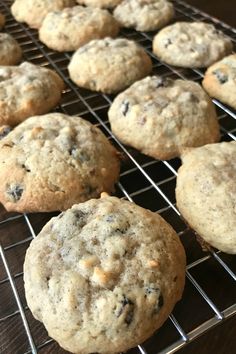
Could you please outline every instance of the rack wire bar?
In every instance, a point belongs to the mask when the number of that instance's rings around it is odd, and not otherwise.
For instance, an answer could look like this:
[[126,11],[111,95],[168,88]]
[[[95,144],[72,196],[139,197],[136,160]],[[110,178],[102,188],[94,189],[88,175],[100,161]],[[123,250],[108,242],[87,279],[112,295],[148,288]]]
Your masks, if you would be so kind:
[[[0,0],[0,11],[5,13],[7,20],[5,29],[17,39],[23,48],[24,59],[43,66],[50,66],[63,78],[67,86],[63,94],[63,100],[57,110],[70,115],[78,115],[90,121],[104,131],[107,136],[120,150],[125,157],[120,176],[120,180],[117,184],[117,194],[121,197],[149,208],[167,218],[168,222],[178,225],[177,234],[184,239],[191,230],[184,222],[176,206],[175,200],[169,191],[173,190],[179,164],[177,160],[165,161],[158,161],[143,156],[123,145],[112,133],[107,118],[107,111],[113,100],[112,96],[80,89],[73,84],[65,70],[71,57],[70,53],[57,53],[45,47],[38,39],[36,31],[29,29],[26,25],[15,22],[10,13],[11,0]],[[10,290],[18,308],[5,311],[0,316],[0,324],[4,324],[13,319],[20,317],[24,326],[19,330],[26,332],[28,343],[28,347],[23,354],[38,353],[56,343],[50,338],[37,340],[25,314],[28,309],[17,289],[15,281],[22,281],[22,260],[18,260],[18,256],[24,252],[27,245],[36,235],[38,231],[50,217],[50,215],[42,222],[38,221],[30,214],[19,214],[11,216],[0,211],[0,234],[2,238],[0,248],[0,308],[6,308],[1,296],[4,292],[4,287],[10,286]],[[187,278],[186,287],[190,283],[194,290],[193,301],[198,295],[201,299],[211,315],[187,331],[180,315],[181,314],[169,315],[169,322],[178,337],[161,347],[156,341],[154,353],[165,354],[174,353],[210,329],[236,314],[236,305],[234,295],[230,296],[230,291],[226,292],[229,302],[225,305],[220,305],[209,295],[205,285],[191,273],[204,266],[207,271],[209,262],[214,261],[229,283],[235,285],[236,277],[233,258],[224,259],[224,254],[218,251],[209,250],[208,254],[201,252],[189,260],[186,274]],[[205,73],[199,69],[179,69],[159,61],[150,49],[153,37],[151,33],[137,32],[133,30],[121,30],[121,36],[133,39],[143,46],[153,60],[155,73],[164,77],[172,76],[184,79],[189,79],[199,82]],[[181,0],[173,0],[176,12],[176,20],[184,18],[188,20],[203,20],[217,25],[231,37],[232,41],[236,42],[236,30],[199,10]],[[222,138],[228,140],[236,140],[235,111],[217,100],[212,99],[219,112],[218,116],[221,127]],[[13,354],[13,350],[2,342],[0,334],[0,352],[7,354]],[[137,352],[143,354],[150,354],[145,342],[136,348]],[[196,252],[196,242],[193,241],[188,249],[190,256],[192,251]],[[25,229],[30,231],[30,236],[25,236]],[[37,222],[41,226],[36,229]],[[180,304],[186,300],[184,296]]]

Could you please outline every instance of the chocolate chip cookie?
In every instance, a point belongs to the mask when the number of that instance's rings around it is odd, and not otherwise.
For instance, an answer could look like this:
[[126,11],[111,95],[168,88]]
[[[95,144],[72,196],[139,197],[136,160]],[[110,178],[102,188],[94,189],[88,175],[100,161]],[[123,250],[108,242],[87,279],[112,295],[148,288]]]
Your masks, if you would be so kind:
[[12,16],[19,22],[24,22],[28,24],[32,28],[38,28],[42,25],[43,20],[47,14],[52,11],[61,10],[66,7],[70,7],[75,5],[75,0],[15,0],[11,8]]
[[19,125],[0,140],[0,201],[8,211],[27,212],[47,212],[55,210],[64,210],[79,202],[98,197],[102,191],[112,192],[119,173],[119,162],[116,151],[101,131],[90,123],[78,117],[72,117],[57,113],[52,113],[47,115],[32,117]]
[[163,0],[124,0],[116,7],[114,11],[114,15],[121,25],[128,28],[134,28],[139,31],[153,31],[158,29],[166,25],[174,16],[174,9],[173,5],[169,1]]
[[229,105],[236,109],[236,53],[225,58],[209,67],[205,74],[203,82],[202,81],[203,86],[210,96],[219,99],[220,101]]
[[182,245],[174,230],[157,214],[124,200],[107,196],[97,200],[93,199],[77,205],[49,221],[27,250],[24,267],[24,277],[27,302],[35,318],[44,323],[49,335],[68,351],[79,354],[100,353],[115,353],[122,352],[144,341],[165,321],[176,303],[181,297],[184,285],[185,271],[185,253]]
[[60,99],[64,84],[62,80],[56,73],[51,70],[37,66],[27,62],[25,62],[18,66],[0,66],[0,125],[16,125],[32,115],[46,113],[55,106],[56,106]]
[[133,83],[133,82],[142,78],[149,74],[152,69],[152,63],[150,58],[142,47],[139,46],[133,41],[122,38],[115,39],[105,38],[106,39],[95,40],[91,41],[76,51],[72,58],[68,68],[71,79],[79,86],[92,90],[107,93],[113,93],[120,91]]
[[10,34],[6,33],[0,33],[0,65],[13,65],[18,63],[21,59],[22,55],[22,51],[18,43]]
[[174,24],[164,28],[155,37],[153,43],[153,52],[164,62],[173,65],[190,68],[203,67],[207,67],[231,52],[233,48],[231,40],[220,31],[217,30],[213,25],[202,22],[178,22]]
[[212,143],[219,140],[219,127],[214,106],[209,97],[197,83],[191,81],[179,80],[173,80],[156,76],[152,76],[137,82],[116,97],[108,113],[109,119],[113,133],[124,143],[131,146],[152,157],[163,160],[172,158],[180,155],[182,148],[186,146],[200,146],[208,143]]
[[199,148],[186,150],[182,157],[183,164],[180,168],[178,172],[176,194],[177,205],[181,213],[191,227],[208,243],[212,246],[227,253],[236,254],[236,219],[235,215],[236,209],[236,142],[224,142],[216,144],[207,145]]
[[118,5],[122,0],[76,0],[78,4],[84,5],[92,7],[103,8],[107,8],[111,9]]
[[51,12],[47,14],[39,31],[39,37],[42,42],[45,43],[48,47],[58,51],[74,51],[88,42],[93,39],[103,38],[108,36],[115,37],[119,31],[119,27],[118,23],[108,11],[97,8],[77,6],[76,7],[68,8],[58,11]]

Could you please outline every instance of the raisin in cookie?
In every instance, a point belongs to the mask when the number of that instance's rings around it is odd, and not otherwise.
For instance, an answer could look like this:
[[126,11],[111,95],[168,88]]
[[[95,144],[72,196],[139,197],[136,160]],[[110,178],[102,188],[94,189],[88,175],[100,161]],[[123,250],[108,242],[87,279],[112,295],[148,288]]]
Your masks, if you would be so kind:
[[47,14],[52,11],[61,10],[66,7],[70,7],[75,5],[75,0],[15,0],[11,8],[12,16],[19,22],[24,22],[28,24],[32,28],[38,28],[42,25],[43,20]]
[[135,83],[125,91],[119,94],[115,99],[108,113],[109,119],[113,133],[124,143],[133,147],[148,155],[158,159],[169,159],[180,155],[181,149],[186,146],[198,146],[219,141],[219,127],[214,106],[209,97],[197,83],[191,81],[179,80],[174,80],[153,76],[144,79]]
[[177,205],[183,216],[191,227],[207,242],[214,247],[227,253],[236,254],[236,216],[235,218],[236,206],[236,142],[222,142],[222,143],[207,145],[199,148],[187,150],[182,157],[183,164],[180,168],[178,172],[176,194]]
[[0,33],[0,65],[13,65],[18,63],[21,59],[22,55],[22,51],[18,43],[10,34],[6,33]]
[[162,29],[155,37],[153,43],[153,51],[162,61],[172,65],[189,68],[202,67],[207,67],[231,52],[233,47],[231,40],[220,31],[216,30],[213,25],[202,22],[179,22]]
[[94,40],[77,50],[73,56],[68,68],[72,80],[79,86],[84,87],[89,89],[106,93],[114,93],[125,88],[134,82],[148,75],[152,68],[152,64],[151,60],[144,50],[133,41],[122,38],[115,39],[105,38],[106,39]]
[[113,197],[106,196],[98,200],[91,200],[74,206],[57,217],[50,220],[27,250],[24,268],[24,277],[27,302],[35,318],[43,322],[50,336],[57,340],[63,348],[77,354],[102,353],[114,353],[125,351],[148,338],[167,318],[176,303],[181,297],[184,285],[185,271],[185,253],[182,245],[174,230],[158,215],[129,202]]
[[209,67],[205,74],[203,82],[202,81],[203,86],[209,95],[231,106],[236,110],[236,54],[234,54],[224,58],[220,61]]
[[84,5],[92,7],[105,8],[113,8],[119,4],[122,0],[76,0],[78,4]]
[[107,36],[115,37],[119,31],[119,26],[117,22],[114,18],[108,11],[97,8],[77,6],[71,8],[67,8],[61,11],[50,12],[44,20],[39,32],[39,39],[48,46],[48,47],[58,51],[71,51],[77,49],[93,39],[103,38]]
[[60,99],[64,84],[62,80],[56,73],[51,70],[37,66],[27,62],[23,62],[20,66],[6,66],[8,67],[0,66],[0,125],[15,125],[33,115],[46,113],[55,106],[56,106]]
[[163,0],[125,0],[114,9],[114,15],[121,25],[128,28],[134,28],[139,31],[152,31],[160,28],[166,25],[174,16],[174,9],[173,5],[169,1]]
[[52,113],[47,115],[32,117],[22,123],[0,141],[0,201],[8,211],[28,212],[46,212],[56,210],[64,210],[70,207],[75,203],[99,196],[102,191],[112,191],[119,174],[119,162],[116,151],[101,131],[90,123],[78,117],[72,117],[57,113]]
[[5,23],[5,17],[1,12],[0,14],[0,30],[4,27]]

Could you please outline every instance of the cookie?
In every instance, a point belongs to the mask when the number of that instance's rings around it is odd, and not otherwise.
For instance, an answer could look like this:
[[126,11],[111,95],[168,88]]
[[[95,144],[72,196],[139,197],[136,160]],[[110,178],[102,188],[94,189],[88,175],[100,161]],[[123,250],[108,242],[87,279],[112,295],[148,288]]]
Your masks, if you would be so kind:
[[154,37],[153,48],[154,53],[164,62],[173,65],[190,68],[203,67],[207,67],[231,52],[233,47],[231,40],[220,31],[217,30],[213,25],[202,22],[178,22],[174,24],[164,28]]
[[106,196],[100,199],[88,201],[74,206],[57,217],[50,220],[27,250],[24,267],[24,277],[27,302],[35,318],[44,323],[49,335],[68,351],[79,354],[123,352],[148,338],[167,318],[176,303],[181,297],[184,285],[185,271],[185,253],[182,245],[173,228],[157,214],[124,200]]
[[13,65],[18,63],[21,59],[22,55],[22,51],[18,43],[10,34],[6,33],[0,33],[0,65]]
[[92,90],[107,93],[113,93],[120,91],[133,83],[133,82],[142,78],[149,74],[152,69],[152,64],[151,60],[144,50],[133,41],[122,38],[115,39],[105,38],[106,39],[95,40],[91,41],[76,51],[72,58],[68,68],[71,79],[79,86]]
[[139,31],[153,31],[158,29],[166,25],[174,16],[174,9],[173,5],[169,1],[163,0],[125,0],[116,7],[114,11],[114,15],[121,25],[128,28],[134,28]]
[[103,38],[107,36],[115,37],[119,31],[119,26],[117,22],[114,18],[108,11],[97,8],[77,6],[71,8],[67,8],[61,11],[56,11],[48,13],[39,31],[39,39],[50,48],[59,51],[74,51],[88,42],[93,39]]
[[236,109],[236,54],[234,54],[224,58],[220,61],[216,63],[209,67],[205,74],[202,84],[204,88],[210,96],[215,98],[228,105]]
[[18,66],[0,66],[0,125],[16,125],[32,115],[43,114],[48,112],[57,105],[60,100],[62,91],[64,87],[64,84],[61,78],[53,71],[27,62],[25,62]]
[[0,14],[0,30],[4,27],[5,23],[5,17],[1,12]]
[[182,157],[183,164],[178,171],[176,194],[177,205],[182,215],[190,226],[208,243],[212,246],[227,253],[236,254],[236,220],[235,216],[236,186],[236,141],[231,142],[224,142],[216,144],[207,145],[199,148],[187,150]]
[[75,5],[75,0],[15,0],[11,7],[11,11],[14,18],[19,22],[23,22],[28,23],[29,27],[38,29],[41,25],[45,17],[48,13],[52,11],[61,10],[66,7],[70,7]]
[[98,197],[102,191],[112,192],[119,175],[119,162],[116,151],[101,131],[90,123],[78,117],[72,117],[59,113],[53,113],[42,116],[34,116],[19,125],[11,132],[0,140],[0,201],[8,211],[26,212],[46,212],[56,210],[66,210],[74,204],[92,198]]
[[131,146],[152,157],[164,160],[179,156],[183,147],[190,146],[200,146],[208,143],[212,143],[219,140],[219,127],[214,106],[209,97],[197,83],[191,81],[181,80],[173,80],[156,76],[152,76],[137,82],[116,97],[111,106],[108,113],[112,131],[119,139],[123,143]]
[[107,8],[111,9],[118,5],[122,0],[76,0],[77,3],[83,5],[92,7],[103,8]]

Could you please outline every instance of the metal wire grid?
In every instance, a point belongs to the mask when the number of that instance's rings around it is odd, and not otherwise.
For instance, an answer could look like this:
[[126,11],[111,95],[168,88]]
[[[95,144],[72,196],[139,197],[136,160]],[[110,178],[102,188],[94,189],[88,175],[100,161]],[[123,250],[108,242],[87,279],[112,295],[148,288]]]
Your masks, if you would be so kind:
[[[48,49],[38,41],[37,32],[24,25],[15,22],[8,11],[12,1],[0,1],[0,9],[7,17],[6,31],[12,34],[20,43],[24,52],[24,59],[37,64],[51,67],[61,75],[67,85],[61,104],[57,110],[69,114],[79,115],[99,126],[112,141],[125,155],[120,181],[117,185],[117,195],[128,199],[159,213],[174,226],[182,240],[189,256],[186,276],[188,286],[192,287],[192,295],[185,295],[165,325],[149,340],[129,352],[147,354],[173,353],[211,328],[236,313],[236,307],[234,291],[232,297],[227,299],[227,306],[213,300],[211,291],[198,280],[200,266],[204,272],[209,270],[209,263],[213,262],[214,269],[218,267],[217,276],[223,272],[223,287],[233,288],[236,277],[235,271],[236,267],[235,259],[222,253],[211,250],[206,254],[201,251],[193,236],[189,245],[189,233],[193,233],[182,220],[179,212],[176,208],[174,194],[175,180],[180,163],[177,159],[169,161],[157,161],[142,155],[133,150],[122,145],[115,137],[110,130],[106,114],[113,97],[104,94],[100,94],[78,88],[69,80],[66,68],[70,57],[68,53],[60,54]],[[46,337],[39,341],[33,331],[36,321],[29,320],[29,312],[19,286],[18,281],[22,282],[22,259],[19,266],[15,267],[15,257],[20,254],[24,254],[26,248],[44,223],[50,219],[51,215],[8,214],[1,209],[0,214],[0,226],[1,238],[0,251],[2,264],[1,271],[0,290],[2,295],[4,286],[9,286],[9,295],[16,306],[10,306],[8,310],[0,314],[0,325],[4,325],[16,317],[19,321],[18,330],[26,334],[21,345],[14,353],[46,353],[47,349],[55,344],[52,339]],[[121,35],[137,41],[143,46],[152,57],[154,66],[154,73],[164,76],[179,77],[200,82],[203,75],[202,70],[178,69],[158,61],[151,51],[152,34],[133,31],[123,30]],[[176,20],[202,20],[212,23],[236,41],[236,30],[200,11],[180,0],[175,0]],[[222,140],[236,140],[235,112],[218,101],[213,100],[218,109],[218,114],[221,125]],[[181,315],[183,309],[180,304],[189,300],[194,301],[192,305],[200,303],[207,308],[208,315],[189,325]],[[0,342],[0,351],[13,354],[11,345]],[[5,240],[4,236],[15,222],[13,230],[14,235],[13,241]],[[193,315],[193,305],[190,313],[184,314],[189,323]],[[55,346],[55,353],[66,353]],[[167,334],[168,339],[163,342],[161,336]],[[6,304],[1,301],[0,309]],[[17,329],[13,327],[13,332],[17,333]],[[38,331],[43,332],[42,325]],[[194,249],[194,257],[190,254]],[[24,249],[17,252],[22,246]]]

